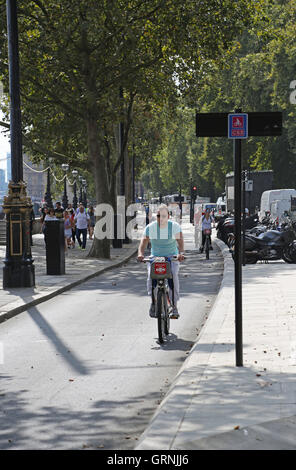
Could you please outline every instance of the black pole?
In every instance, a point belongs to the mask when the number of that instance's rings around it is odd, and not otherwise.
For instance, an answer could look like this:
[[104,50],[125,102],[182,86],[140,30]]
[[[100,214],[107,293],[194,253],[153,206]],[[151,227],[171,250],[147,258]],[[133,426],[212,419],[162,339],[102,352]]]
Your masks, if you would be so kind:
[[132,164],[132,202],[135,203],[135,153],[134,144],[133,146]]
[[7,14],[8,47],[9,69],[10,106],[10,118],[11,162],[11,175],[13,183],[18,183],[23,180],[23,167],[22,144],[21,112],[20,103],[19,67],[18,31],[17,18],[17,4],[16,0],[7,0],[6,4]]
[[6,216],[6,255],[4,260],[3,275],[3,285],[4,289],[12,287],[33,287],[35,284],[35,270],[32,257],[31,248],[30,224],[32,211],[32,204],[30,199],[26,193],[26,185],[23,181],[22,131],[21,120],[19,69],[18,33],[17,18],[17,4],[16,0],[6,0],[7,22],[7,29],[9,72],[10,114],[10,136],[11,158],[11,180],[8,185],[8,194],[4,199],[3,209]]
[[64,210],[67,210],[68,205],[67,188],[66,180],[66,176],[65,174],[64,183],[64,192],[62,202],[63,202],[63,206]]
[[85,184],[84,187],[83,200],[83,204],[86,209],[87,207],[87,187]]
[[82,189],[82,184],[80,181],[80,185],[79,198],[79,204],[82,204],[83,200]]
[[242,341],[242,264],[241,241],[241,139],[235,139],[234,144],[234,169],[235,191],[235,328],[236,350],[236,366],[243,366]]
[[193,206],[194,208],[193,201],[193,187],[192,178],[190,181],[190,223],[193,223],[194,215],[194,211]]
[[179,191],[179,203],[180,215],[180,219],[182,219],[182,189],[180,184]]
[[243,233],[242,242],[242,263],[244,267],[245,265],[245,257],[246,259],[245,252],[245,229],[246,223],[245,225],[246,219],[246,215],[245,211],[246,207],[246,185],[247,171],[245,170],[244,169],[242,174],[243,178],[243,188],[242,186],[243,192],[242,203],[243,209],[242,228],[242,235]]
[[48,168],[47,171],[47,186],[45,196],[45,200],[47,207],[51,208],[53,207],[51,194],[50,183],[50,168]]
[[[118,226],[121,221],[118,220],[119,216],[117,213],[117,207],[114,214],[114,238],[112,242],[113,248],[122,248],[123,240],[119,237],[119,233]],[[122,163],[121,161],[120,170],[119,191],[119,195],[124,197],[125,193],[125,183],[124,160],[124,156]],[[119,156],[122,156],[123,134],[124,130],[123,123],[120,121],[118,129],[118,152]],[[119,89],[119,97],[121,102],[123,96],[123,90],[121,86]]]
[[77,194],[77,185],[76,178],[74,179],[73,192],[74,192],[73,199],[73,207],[76,211],[77,207],[77,201],[78,203]]
[[[122,157],[122,160],[120,168],[120,194],[121,196],[125,196],[126,191],[125,176],[125,152],[123,152],[124,130],[124,124],[122,120],[119,125],[119,150]],[[126,244],[130,244],[130,240],[126,233],[127,220],[126,215],[125,215],[123,223],[124,223],[124,230],[125,236],[123,240],[122,239],[122,243]],[[119,93],[120,100],[123,100],[123,88],[121,87],[120,86]]]

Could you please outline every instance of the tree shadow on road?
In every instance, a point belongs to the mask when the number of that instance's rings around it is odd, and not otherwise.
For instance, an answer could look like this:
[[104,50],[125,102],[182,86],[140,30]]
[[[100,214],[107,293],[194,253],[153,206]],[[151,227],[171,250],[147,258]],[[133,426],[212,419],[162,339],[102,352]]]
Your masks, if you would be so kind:
[[[131,399],[119,395],[118,400],[96,400],[91,398],[91,391],[86,405],[86,397],[82,397],[77,406],[56,406],[53,400],[37,409],[31,400],[26,397],[27,390],[11,390],[3,392],[0,387],[0,410],[2,418],[0,422],[0,449],[4,450],[23,449],[27,450],[64,449],[78,450],[87,449],[97,450],[110,449],[132,449],[136,446],[137,440],[148,424],[155,410],[155,406],[161,402],[161,393],[150,393],[146,395],[140,395]],[[2,380],[13,381],[13,377],[1,375],[0,380],[0,386]],[[36,399],[41,400],[36,389]]]

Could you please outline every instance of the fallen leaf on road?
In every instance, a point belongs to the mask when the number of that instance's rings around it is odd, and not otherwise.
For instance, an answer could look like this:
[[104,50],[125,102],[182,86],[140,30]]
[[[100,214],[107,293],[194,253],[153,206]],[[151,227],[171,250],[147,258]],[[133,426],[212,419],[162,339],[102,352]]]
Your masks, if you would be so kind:
[[238,425],[234,427],[234,430],[236,430],[240,429],[240,426]]

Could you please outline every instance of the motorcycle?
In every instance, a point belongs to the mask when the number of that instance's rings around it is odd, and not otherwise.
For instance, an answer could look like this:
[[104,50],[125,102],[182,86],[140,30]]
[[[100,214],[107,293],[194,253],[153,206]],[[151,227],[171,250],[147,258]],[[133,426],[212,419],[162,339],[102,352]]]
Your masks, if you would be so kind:
[[[258,235],[253,234],[249,232],[245,234],[245,262],[248,264],[255,264],[258,260],[267,261],[283,259],[286,263],[296,263],[296,239],[295,224],[289,223],[281,231],[277,230],[270,230],[264,231]],[[230,250],[234,259],[235,242],[234,236],[232,236]]]

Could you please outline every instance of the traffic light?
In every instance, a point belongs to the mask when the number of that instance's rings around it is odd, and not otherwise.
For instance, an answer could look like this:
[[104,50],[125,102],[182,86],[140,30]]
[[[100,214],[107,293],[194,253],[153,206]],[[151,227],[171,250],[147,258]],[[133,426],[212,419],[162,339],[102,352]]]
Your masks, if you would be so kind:
[[196,199],[197,195],[197,187],[193,185],[191,188],[191,197],[194,201]]

